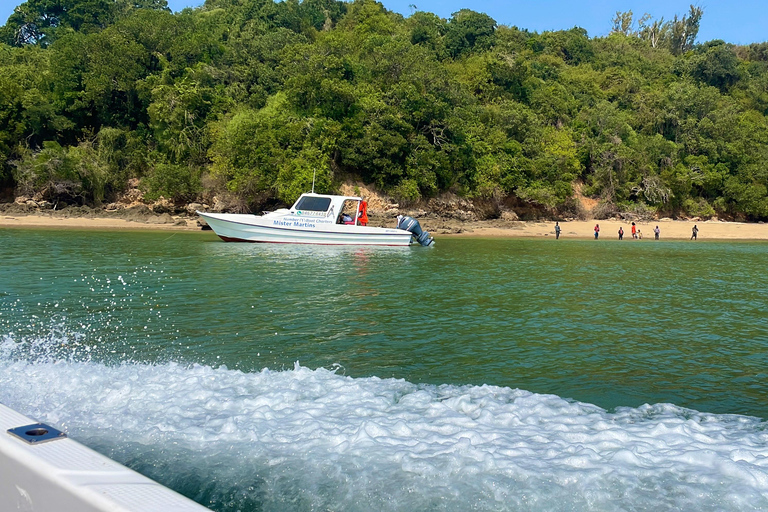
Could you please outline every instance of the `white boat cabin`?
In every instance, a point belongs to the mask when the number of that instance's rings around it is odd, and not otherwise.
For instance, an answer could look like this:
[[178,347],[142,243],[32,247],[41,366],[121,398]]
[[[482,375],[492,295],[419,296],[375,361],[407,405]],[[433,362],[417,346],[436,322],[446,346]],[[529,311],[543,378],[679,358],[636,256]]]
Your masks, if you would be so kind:
[[365,208],[362,197],[348,196],[327,195],[312,193],[303,193],[290,209],[290,214],[305,217],[333,217],[336,224],[359,225],[360,214]]

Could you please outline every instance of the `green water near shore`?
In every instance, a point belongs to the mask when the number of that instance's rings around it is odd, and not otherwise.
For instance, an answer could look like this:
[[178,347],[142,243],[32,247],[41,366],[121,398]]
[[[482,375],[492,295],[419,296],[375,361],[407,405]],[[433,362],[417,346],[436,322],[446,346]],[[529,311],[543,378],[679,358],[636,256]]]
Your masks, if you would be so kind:
[[95,232],[14,229],[0,231],[0,335],[20,339],[66,338],[59,350],[74,360],[159,362],[173,361],[251,371],[292,368],[296,361],[308,368],[326,367],[354,377],[399,377],[415,383],[495,385],[557,395],[610,408],[663,402],[707,412],[746,414],[768,419],[766,298],[768,294],[768,244],[761,242],[628,241],[624,243],[584,240],[494,239],[440,239],[434,248],[373,248],[224,244],[209,233]]

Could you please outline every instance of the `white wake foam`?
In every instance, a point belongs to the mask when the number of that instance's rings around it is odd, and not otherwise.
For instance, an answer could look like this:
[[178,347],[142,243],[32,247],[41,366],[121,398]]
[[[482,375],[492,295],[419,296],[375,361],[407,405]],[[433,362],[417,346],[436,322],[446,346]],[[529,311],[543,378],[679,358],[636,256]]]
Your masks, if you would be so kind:
[[61,427],[75,438],[218,510],[566,510],[768,510],[768,433],[760,419],[742,416],[703,414],[665,403],[609,412],[595,406],[519,390],[489,386],[417,385],[398,379],[350,378],[322,368],[313,370],[297,365],[292,370],[251,373],[204,366],[127,363],[111,366],[86,360],[32,356],[8,335],[0,344],[0,401],[37,420]]

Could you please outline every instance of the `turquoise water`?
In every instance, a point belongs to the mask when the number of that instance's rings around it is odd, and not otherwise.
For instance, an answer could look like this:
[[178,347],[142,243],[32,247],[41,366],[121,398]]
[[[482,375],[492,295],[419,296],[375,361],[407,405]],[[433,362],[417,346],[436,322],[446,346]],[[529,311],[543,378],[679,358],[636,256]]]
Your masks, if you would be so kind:
[[[683,508],[702,510],[768,509],[768,408],[766,311],[768,243],[740,242],[440,239],[433,248],[350,248],[222,243],[210,233],[129,233],[5,229],[0,234],[0,401],[34,418],[66,427],[72,436],[216,510],[565,510]],[[96,431],[110,422],[119,426],[117,439]]]

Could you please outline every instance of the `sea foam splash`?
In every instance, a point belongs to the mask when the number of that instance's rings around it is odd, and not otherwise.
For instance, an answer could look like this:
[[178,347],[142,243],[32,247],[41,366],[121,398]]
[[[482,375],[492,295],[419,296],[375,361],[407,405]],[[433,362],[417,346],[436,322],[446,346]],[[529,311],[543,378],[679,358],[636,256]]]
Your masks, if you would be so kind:
[[198,365],[125,363],[109,365],[41,349],[63,341],[52,339],[20,342],[7,335],[0,342],[0,401],[32,418],[64,428],[74,438],[218,511],[264,511],[342,510],[346,511],[481,510],[655,510],[739,511],[768,509],[768,433],[761,419],[743,416],[704,414],[665,403],[608,412],[596,406],[520,390],[490,386],[418,385],[399,379],[352,378],[327,369],[296,366],[290,370],[250,373]]

